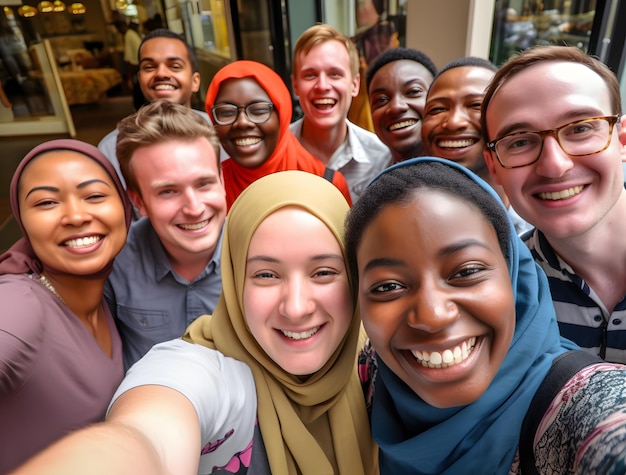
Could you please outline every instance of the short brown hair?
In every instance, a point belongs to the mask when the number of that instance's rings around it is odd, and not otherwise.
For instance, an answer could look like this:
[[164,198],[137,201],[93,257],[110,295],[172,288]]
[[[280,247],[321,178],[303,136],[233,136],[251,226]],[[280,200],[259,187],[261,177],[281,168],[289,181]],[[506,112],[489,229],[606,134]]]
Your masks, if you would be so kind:
[[570,62],[580,64],[589,68],[603,79],[607,87],[613,109],[612,114],[621,114],[621,108],[620,85],[614,73],[604,64],[596,58],[588,55],[578,48],[573,46],[564,46],[551,45],[533,47],[522,52],[512,58],[499,68],[487,89],[481,106],[481,125],[483,137],[486,143],[490,141],[486,123],[486,112],[491,100],[496,92],[514,76],[529,67],[536,64],[549,61],[556,62]]
[[308,54],[313,47],[331,40],[340,42],[346,49],[349,55],[350,61],[350,68],[353,79],[358,75],[359,71],[360,62],[358,50],[352,40],[341,33],[331,26],[326,24],[317,24],[307,29],[298,39],[295,46],[293,56],[293,77],[297,76],[299,57],[302,54]]
[[116,152],[122,174],[125,180],[128,189],[139,192],[135,175],[131,166],[132,157],[137,149],[175,139],[187,141],[193,141],[199,138],[206,138],[213,147],[216,157],[218,171],[221,166],[219,141],[213,127],[201,116],[192,109],[182,105],[165,100],[159,100],[143,106],[135,113],[121,120],[117,126],[118,134]]

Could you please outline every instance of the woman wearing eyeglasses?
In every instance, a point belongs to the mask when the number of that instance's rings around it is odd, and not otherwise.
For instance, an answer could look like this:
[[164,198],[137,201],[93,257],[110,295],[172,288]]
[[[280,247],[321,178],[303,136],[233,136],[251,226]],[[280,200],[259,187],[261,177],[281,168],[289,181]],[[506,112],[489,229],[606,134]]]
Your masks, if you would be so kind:
[[326,177],[339,189],[351,205],[351,199],[346,181],[341,173],[325,169],[324,164],[302,147],[289,130],[292,110],[291,95],[279,75],[263,64],[254,61],[240,60],[225,66],[216,74],[207,91],[206,108],[212,117],[220,142],[230,158],[223,162],[223,168],[227,205],[229,209],[236,198],[247,186],[263,176],[284,170],[300,170]]

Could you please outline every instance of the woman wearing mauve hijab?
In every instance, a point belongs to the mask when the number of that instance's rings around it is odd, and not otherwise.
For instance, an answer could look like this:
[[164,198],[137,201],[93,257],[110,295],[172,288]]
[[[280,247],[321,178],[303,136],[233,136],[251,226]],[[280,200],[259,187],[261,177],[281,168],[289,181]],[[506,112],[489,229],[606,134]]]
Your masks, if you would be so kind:
[[[626,366],[605,363],[580,351],[565,353],[577,346],[560,338],[547,279],[516,232],[500,199],[491,187],[464,167],[446,160],[428,157],[401,162],[380,174],[356,203],[347,218],[346,249],[352,267],[358,269],[360,313],[373,349],[362,354],[363,374],[370,374],[372,434],[379,447],[381,474],[537,473],[623,473],[626,466]],[[538,426],[522,435],[522,424],[545,377],[556,372],[564,380],[554,384],[555,396],[549,397],[532,421]],[[582,355],[587,366],[570,371],[550,370],[556,358],[560,363]],[[530,448],[518,455],[518,446]]]
[[121,343],[114,322],[102,296],[105,279],[111,270],[112,261],[123,247],[131,217],[130,204],[115,172],[107,159],[94,146],[75,140],[53,140],[35,147],[19,164],[10,185],[10,197],[13,214],[24,236],[0,257],[0,408],[2,422],[0,428],[0,473],[6,472],[70,431],[102,419],[111,396],[123,377]]
[[[230,158],[222,162],[228,209],[246,187],[261,177],[279,171],[300,170],[323,176],[328,172],[322,162],[308,152],[299,142],[289,129],[292,113],[292,101],[290,93],[280,76],[267,66],[254,61],[240,60],[229,64],[220,69],[211,82],[207,91],[206,106],[207,112],[212,116],[214,125],[222,146]],[[350,205],[351,199],[346,180],[340,172],[334,172],[331,181],[339,189]]]

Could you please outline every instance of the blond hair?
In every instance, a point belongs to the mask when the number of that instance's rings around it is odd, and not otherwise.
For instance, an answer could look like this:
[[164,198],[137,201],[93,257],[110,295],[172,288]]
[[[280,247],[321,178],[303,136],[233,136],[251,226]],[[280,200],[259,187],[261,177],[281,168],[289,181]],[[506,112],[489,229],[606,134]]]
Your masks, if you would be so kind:
[[358,51],[351,39],[341,33],[331,26],[326,24],[317,24],[307,29],[298,39],[295,46],[293,55],[294,77],[299,68],[300,56],[302,54],[307,55],[313,47],[328,41],[339,41],[346,49],[350,59],[350,69],[353,79],[357,76],[359,72],[360,61]]

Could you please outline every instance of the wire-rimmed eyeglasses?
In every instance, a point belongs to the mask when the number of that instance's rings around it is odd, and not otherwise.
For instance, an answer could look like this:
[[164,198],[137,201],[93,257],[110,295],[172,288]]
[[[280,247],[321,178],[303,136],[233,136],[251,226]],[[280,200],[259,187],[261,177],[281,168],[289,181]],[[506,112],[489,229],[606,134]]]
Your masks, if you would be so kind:
[[604,151],[609,145],[611,141],[613,128],[619,119],[620,115],[610,115],[590,118],[574,121],[553,129],[541,131],[527,132],[519,132],[506,135],[487,143],[487,148],[495,152],[499,163],[505,168],[515,168],[527,166],[537,161],[541,155],[545,138],[548,134],[554,137],[563,151],[570,156],[575,157],[587,156]]

